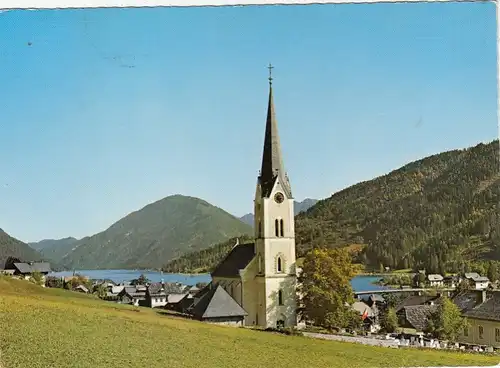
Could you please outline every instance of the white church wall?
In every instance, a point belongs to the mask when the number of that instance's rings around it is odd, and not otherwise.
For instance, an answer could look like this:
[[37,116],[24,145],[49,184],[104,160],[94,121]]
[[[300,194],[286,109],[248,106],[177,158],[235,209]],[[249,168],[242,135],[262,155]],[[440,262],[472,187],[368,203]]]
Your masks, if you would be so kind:
[[[296,281],[295,277],[286,276],[288,277],[272,277],[266,278],[266,313],[267,327],[276,327],[279,320],[284,320],[286,328],[296,326],[297,322],[296,307]],[[279,304],[279,292],[282,291],[282,305]]]

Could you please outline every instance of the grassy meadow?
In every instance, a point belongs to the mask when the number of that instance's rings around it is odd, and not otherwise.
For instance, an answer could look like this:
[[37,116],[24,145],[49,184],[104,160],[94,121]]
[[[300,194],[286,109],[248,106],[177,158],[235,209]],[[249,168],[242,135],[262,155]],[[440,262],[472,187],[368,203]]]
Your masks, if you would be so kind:
[[312,368],[432,366],[447,365],[457,366],[496,365],[500,359],[496,357],[438,351],[421,351],[410,349],[391,349],[312,339],[298,336],[286,336],[244,329],[218,326],[161,315],[156,311],[145,308],[137,308],[102,301],[90,296],[57,289],[44,289],[28,282],[0,276],[0,368],[87,368],[158,367],[163,366],[181,368],[215,368],[236,367],[243,368],[268,367],[279,368],[302,367]]

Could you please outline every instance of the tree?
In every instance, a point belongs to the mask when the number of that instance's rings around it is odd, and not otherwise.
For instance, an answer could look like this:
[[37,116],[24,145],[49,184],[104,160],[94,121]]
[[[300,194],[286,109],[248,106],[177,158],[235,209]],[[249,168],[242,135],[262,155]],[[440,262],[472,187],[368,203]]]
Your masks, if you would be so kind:
[[36,271],[35,271],[31,274],[30,279],[30,281],[40,286],[44,285],[44,280],[43,276],[40,272]]
[[466,319],[462,317],[460,310],[449,298],[442,297],[439,305],[436,311],[432,313],[429,319],[429,326],[428,331],[437,338],[444,339],[455,342],[464,329],[468,324]]
[[133,285],[145,285],[151,282],[144,274],[142,274],[136,279],[132,280],[130,284]]
[[426,276],[423,272],[419,272],[418,277],[418,287],[420,287],[421,288],[425,286],[426,280]]
[[58,277],[50,276],[46,278],[46,287],[55,288],[63,288],[64,286],[64,280]]
[[345,248],[339,249],[315,248],[307,253],[304,259],[301,273],[299,277],[299,286],[302,298],[302,309],[303,317],[315,325],[324,327],[330,330],[358,326],[361,320],[360,316],[350,307],[354,301],[353,292],[350,281],[355,274],[350,255]]
[[493,282],[497,281],[499,279],[499,275],[497,263],[494,261],[490,261],[487,274],[490,281]]
[[456,293],[462,293],[470,289],[470,284],[469,280],[465,279],[464,279],[457,285],[456,289]]
[[100,285],[96,285],[96,286],[94,289],[94,294],[98,297],[102,299],[102,298],[106,297],[107,293],[107,290],[104,284],[98,284]]
[[398,318],[395,309],[391,307],[389,307],[382,316],[381,326],[383,330],[389,333],[395,332],[398,327]]

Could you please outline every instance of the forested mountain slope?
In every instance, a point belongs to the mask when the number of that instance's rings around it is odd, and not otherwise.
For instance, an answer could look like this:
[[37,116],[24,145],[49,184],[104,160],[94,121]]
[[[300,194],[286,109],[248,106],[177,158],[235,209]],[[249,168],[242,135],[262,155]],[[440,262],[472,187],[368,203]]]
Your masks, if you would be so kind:
[[[499,214],[500,188],[498,139],[488,144],[480,144],[471,148],[440,153],[408,164],[383,176],[351,186],[317,203],[308,210],[296,216],[296,233],[297,257],[302,256],[309,249],[316,246],[349,246],[359,250],[358,259],[365,264],[378,269],[380,264],[394,268],[425,268],[432,272],[463,270],[465,261],[485,259],[500,259],[500,221]],[[185,272],[197,268],[212,268],[222,257],[207,257],[211,250],[205,250],[203,256],[196,252],[183,256],[183,265]],[[220,255],[223,245],[212,248]]]

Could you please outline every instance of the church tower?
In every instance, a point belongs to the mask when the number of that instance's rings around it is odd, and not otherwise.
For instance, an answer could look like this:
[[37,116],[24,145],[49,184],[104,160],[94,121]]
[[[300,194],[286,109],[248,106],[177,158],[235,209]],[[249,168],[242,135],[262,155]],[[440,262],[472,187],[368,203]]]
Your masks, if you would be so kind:
[[271,71],[273,67],[269,65],[269,96],[266,126],[261,170],[258,179],[254,203],[255,225],[255,255],[257,259],[256,296],[256,325],[267,327],[293,327],[297,325],[296,306],[296,274],[294,212],[294,203],[290,183],[284,168],[273,98]]

